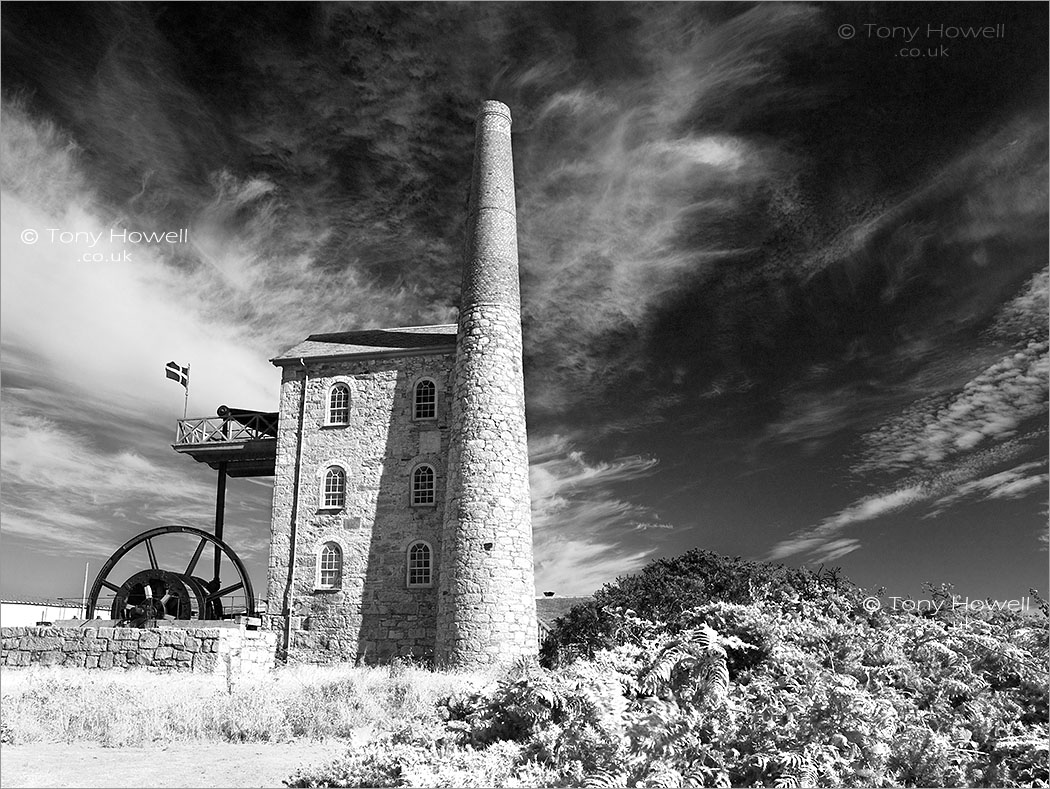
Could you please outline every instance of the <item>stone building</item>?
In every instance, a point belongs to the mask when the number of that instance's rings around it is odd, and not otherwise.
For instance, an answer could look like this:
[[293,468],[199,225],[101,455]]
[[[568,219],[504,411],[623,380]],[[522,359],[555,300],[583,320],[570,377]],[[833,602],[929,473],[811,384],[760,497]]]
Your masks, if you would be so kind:
[[523,384],[515,209],[509,110],[499,102],[484,102],[478,116],[458,324],[313,335],[272,360],[282,371],[268,582],[269,626],[280,631],[279,648],[290,661],[383,661],[399,655],[433,659],[441,665],[465,665],[501,661],[537,652],[537,636]]

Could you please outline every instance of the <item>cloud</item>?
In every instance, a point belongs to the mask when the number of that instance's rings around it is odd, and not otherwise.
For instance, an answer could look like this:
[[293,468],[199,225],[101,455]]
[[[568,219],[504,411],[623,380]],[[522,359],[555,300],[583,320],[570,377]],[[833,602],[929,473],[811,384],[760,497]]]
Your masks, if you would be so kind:
[[71,432],[52,421],[29,412],[6,399],[1,410],[5,450],[0,458],[4,479],[4,535],[33,543],[36,550],[54,553],[77,552],[95,555],[109,551],[130,535],[129,526],[158,525],[153,519],[175,508],[182,523],[199,515],[206,520],[212,513],[206,503],[214,496],[209,486],[187,478],[129,449],[106,451],[88,434]]
[[536,591],[554,591],[563,596],[578,596],[589,595],[602,586],[623,575],[637,571],[652,555],[651,549],[625,552],[613,544],[574,539],[565,536],[537,547],[536,560]]
[[1010,499],[1022,497],[1039,489],[1045,489],[1050,477],[1045,471],[1046,463],[1041,460],[1018,465],[1006,470],[960,484],[948,493],[935,500],[935,508],[927,517],[937,516],[947,508],[958,504],[963,500]]
[[782,415],[768,425],[762,440],[775,442],[807,444],[815,448],[820,446],[824,439],[847,428],[857,417],[858,386],[849,386],[823,391],[805,391],[786,396]]
[[1050,361],[1047,341],[1032,340],[1001,358],[966,384],[961,391],[940,402],[935,399],[920,402],[865,437],[865,456],[854,468],[855,473],[862,474],[874,471],[923,469],[934,471],[950,457],[1016,436],[1024,422],[1045,413]]
[[[131,216],[116,224],[85,176],[80,150],[50,122],[30,117],[23,102],[5,98],[4,105],[0,246],[3,261],[0,292],[4,379],[2,472],[4,481],[3,520],[4,536],[30,544],[36,552],[106,555],[138,530],[172,523],[209,524],[213,515],[214,488],[187,459],[174,457],[169,448],[184,391],[162,375],[168,360],[191,364],[191,407],[209,414],[221,403],[268,409],[275,407],[280,376],[245,339],[244,329],[213,307],[230,292],[207,271],[171,264],[180,255],[156,245],[113,242],[110,230],[174,231],[182,228],[135,223]],[[198,241],[191,230],[188,243],[178,253],[192,256]],[[36,244],[23,243],[22,233],[30,228],[40,234]],[[78,258],[98,254],[103,260],[88,262]],[[62,233],[74,234],[72,242],[64,244]]]
[[565,436],[553,435],[530,440],[530,477],[537,586],[564,594],[585,594],[625,573],[635,570],[658,549],[658,545],[638,541],[631,533],[670,529],[672,525],[661,522],[651,509],[622,499],[621,486],[652,474],[657,464],[656,459],[637,456],[622,457],[609,462],[590,463]]
[[925,499],[927,495],[920,484],[861,499],[835,515],[826,519],[814,528],[800,532],[774,546],[766,557],[770,560],[777,560],[801,553],[817,554],[828,562],[860,547],[859,541],[834,537],[843,529],[854,524],[871,520],[900,510]]
[[1013,342],[1036,342],[1047,339],[1050,326],[1046,318],[1047,303],[1050,298],[1050,266],[1033,275],[1020,293],[1004,305],[999,312],[989,332],[993,337],[1000,338]]
[[[836,535],[849,527],[926,502],[933,507],[924,517],[934,517],[964,501],[1019,498],[1046,488],[1045,458],[1002,469],[1003,465],[1032,450],[1031,440],[1046,436],[1043,427],[1023,434],[1023,427],[1045,417],[1050,375],[1045,309],[1048,281],[1045,270],[1031,277],[1018,295],[1004,304],[993,319],[989,335],[1014,341],[1012,349],[979,372],[953,394],[926,396],[863,436],[863,454],[851,471],[861,477],[906,474],[906,478],[880,493],[859,500],[810,529],[803,530],[774,546],[768,557],[778,559],[797,554],[819,555],[826,561],[861,547],[858,540],[845,541]],[[812,434],[811,420],[795,418],[781,426],[781,431],[800,428]]]
[[825,542],[818,550],[814,551],[813,563],[830,563],[860,548],[861,544],[859,540],[855,539],[842,538]]
[[[276,398],[277,376],[244,339],[245,327],[205,317],[222,315],[212,301],[227,296],[208,278],[166,264],[166,249],[112,240],[111,233],[137,229],[149,232],[175,231],[182,228],[121,226],[105,221],[90,192],[68,190],[75,177],[23,188],[36,161],[47,160],[52,168],[74,173],[79,168],[72,152],[40,121],[34,138],[29,122],[15,107],[15,121],[0,128],[0,139],[17,136],[18,157],[4,163],[0,252],[4,259],[0,313],[6,366],[12,363],[69,382],[112,407],[137,414],[161,412],[172,403],[172,388],[159,373],[170,358],[194,366],[191,386],[211,410],[230,396],[248,407],[262,407]],[[22,233],[30,230],[40,234],[37,243],[23,243]],[[84,256],[101,255],[100,261],[84,262]],[[62,233],[77,234],[66,244]],[[195,244],[192,229],[186,247]]]
[[[930,171],[896,194],[881,196],[857,206],[845,201],[846,210],[831,227],[831,233],[795,263],[808,278],[839,264],[855,269],[858,261],[872,260],[872,252],[889,252],[885,260],[878,260],[892,276],[891,288],[885,294],[892,297],[897,288],[903,289],[930,269],[929,249],[933,244],[943,250],[964,248],[973,255],[967,262],[978,268],[989,265],[989,246],[1004,241],[1034,240],[1032,232],[1047,211],[1047,195],[1040,185],[1047,179],[1047,164],[1041,148],[1046,135],[1046,121],[1023,113],[998,123],[990,130],[981,130],[970,143],[944,163],[931,158]],[[1010,268],[1022,261],[1003,261]],[[946,259],[956,261],[954,253]]]
[[673,525],[665,523],[639,523],[634,526],[635,531],[644,531],[652,529],[674,529]]
[[969,454],[942,466],[936,473],[917,474],[890,490],[860,499],[814,527],[797,532],[790,537],[777,543],[768,554],[768,559],[780,559],[797,554],[809,554],[825,562],[862,547],[860,540],[837,537],[846,528],[923,504],[929,504],[932,508],[922,518],[938,517],[947,509],[966,501],[1021,498],[1039,490],[1044,490],[1050,477],[1045,472],[1033,473],[1046,467],[1046,460],[1023,463],[1003,471],[991,471],[1032,450],[1046,439],[1046,430],[1038,430]]
[[[790,208],[803,162],[789,147],[770,137],[715,129],[695,121],[695,114],[716,103],[720,112],[727,95],[750,91],[744,112],[758,115],[785,101],[779,73],[779,55],[816,30],[817,14],[801,6],[753,9],[727,21],[712,22],[694,9],[673,9],[657,15],[630,13],[631,55],[641,60],[628,78],[598,88],[564,77],[549,85],[544,100],[529,114],[520,149],[519,221],[526,339],[532,366],[545,372],[531,377],[530,402],[535,412],[546,416],[572,408],[597,390],[612,391],[652,369],[645,359],[650,329],[668,302],[709,285],[710,278],[734,277],[733,269],[751,270],[779,213]],[[646,390],[642,400],[656,403],[662,393]],[[790,100],[798,104],[812,98],[797,91]],[[663,392],[662,408],[674,405]],[[681,360],[690,369],[701,360]]]
[[[840,528],[862,523],[875,500],[919,484],[933,502],[1003,466],[967,460],[1010,444],[1039,418],[1037,385],[1046,380],[1046,272],[1018,296],[1011,290],[1045,262],[1045,121],[1042,114],[1007,116],[1028,99],[1006,75],[1031,71],[1033,46],[962,58],[944,81],[919,64],[908,72],[832,35],[841,8],[805,5],[467,4],[356,4],[180,7],[91,4],[62,8],[63,28],[82,31],[78,41],[57,34],[53,14],[25,4],[5,15],[5,65],[19,96],[5,95],[1,136],[3,399],[69,437],[84,437],[104,464],[130,447],[159,469],[165,464],[144,447],[163,446],[182,394],[158,369],[170,359],[193,365],[192,409],[209,414],[220,403],[270,410],[276,403],[278,374],[264,360],[313,332],[446,321],[454,317],[474,110],[482,97],[508,101],[515,116],[515,157],[530,428],[550,433],[589,426],[534,458],[539,528],[556,550],[554,523],[581,531],[562,538],[604,573],[651,556],[663,520],[624,491],[657,470],[639,447],[601,464],[589,451],[597,436],[653,447],[664,437],[753,430],[774,444],[820,450],[849,429],[868,434],[854,470],[881,491],[842,508]],[[55,244],[22,245],[17,236],[24,228],[190,230],[190,244],[133,248],[131,262],[77,265]],[[840,533],[810,536],[832,556],[854,548]],[[990,489],[1017,496],[1034,490],[1031,473]],[[564,582],[563,553],[543,559]],[[178,499],[155,504],[166,517],[181,510]],[[1010,294],[1017,298],[993,321],[994,308]],[[1022,462],[1005,450],[996,462]]]

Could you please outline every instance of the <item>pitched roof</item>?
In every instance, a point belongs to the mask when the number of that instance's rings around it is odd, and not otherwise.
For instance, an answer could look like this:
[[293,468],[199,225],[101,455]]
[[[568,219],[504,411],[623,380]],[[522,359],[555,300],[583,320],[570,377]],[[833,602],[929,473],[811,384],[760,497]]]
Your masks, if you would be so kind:
[[580,597],[536,597],[537,620],[542,630],[546,631],[552,628],[555,620],[566,615],[573,606],[585,603],[592,599],[588,596]]
[[57,598],[27,597],[3,598],[0,602],[6,605],[28,605],[36,607],[61,608],[72,608],[81,609],[85,606],[81,599],[77,598]]
[[453,324],[377,329],[311,335],[303,341],[270,360],[276,367],[303,359],[316,359],[337,357],[422,355],[447,351],[455,348],[457,326]]

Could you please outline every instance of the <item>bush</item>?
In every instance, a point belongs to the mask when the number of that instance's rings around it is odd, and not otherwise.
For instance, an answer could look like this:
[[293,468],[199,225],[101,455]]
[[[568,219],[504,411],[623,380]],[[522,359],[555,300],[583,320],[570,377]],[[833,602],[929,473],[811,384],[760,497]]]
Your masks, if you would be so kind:
[[429,741],[400,732],[386,735],[366,745],[352,747],[341,757],[321,767],[300,769],[285,782],[290,787],[385,787],[412,786],[437,787],[485,787],[506,786],[512,778],[514,765],[520,750],[514,743],[502,742],[480,751],[471,748],[453,747],[444,744],[441,737]]
[[[623,577],[597,591],[592,600],[576,606],[556,621],[541,650],[541,660],[545,666],[557,665],[580,656],[593,657],[596,651],[625,643],[631,635],[624,631],[624,621],[616,612],[630,611],[643,619],[660,622],[672,631],[689,627],[681,615],[688,610],[713,601],[742,604],[766,601],[790,608],[804,601],[827,603],[828,609],[845,618],[856,616],[863,591],[841,576],[837,568],[813,570],[725,557],[706,551],[695,549],[680,556],[656,560],[634,575]],[[760,656],[756,652],[749,661],[744,655],[730,655],[731,673],[745,669]]]
[[[222,679],[136,673],[94,674],[57,670],[6,674],[0,738],[5,744],[43,736],[141,745],[135,738],[250,740],[305,736],[341,736],[367,726],[372,742],[351,746],[337,761],[293,775],[292,786],[989,786],[1048,786],[1048,669],[1050,646],[1046,611],[1031,617],[1006,611],[977,615],[950,606],[922,613],[858,612],[855,589],[835,574],[786,574],[744,599],[706,599],[690,608],[653,600],[650,607],[674,613],[669,623],[610,606],[601,610],[612,645],[552,669],[527,660],[498,675],[430,673],[414,667],[283,669],[268,683],[227,688]],[[742,589],[723,578],[721,589]],[[684,578],[671,594],[691,585]],[[688,566],[710,567],[707,559]]]

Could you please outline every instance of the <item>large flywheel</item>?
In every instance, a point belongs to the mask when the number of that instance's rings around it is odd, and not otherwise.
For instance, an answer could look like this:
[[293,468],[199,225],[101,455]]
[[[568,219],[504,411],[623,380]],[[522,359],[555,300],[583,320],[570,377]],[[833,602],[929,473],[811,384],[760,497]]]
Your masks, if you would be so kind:
[[[122,545],[104,564],[94,582],[87,603],[87,618],[93,618],[104,588],[114,594],[110,609],[111,618],[142,626],[154,620],[221,619],[240,614],[255,616],[255,600],[249,576],[241,560],[227,544],[213,535],[199,529],[183,526],[167,526],[143,532]],[[116,571],[117,567],[127,568],[131,560],[121,561],[140,546],[144,549],[148,566],[133,572],[121,582],[111,579],[111,575],[120,578],[127,570]],[[211,580],[196,576],[199,561],[209,544],[215,551],[215,572]],[[225,568],[226,579],[219,576],[220,568]]]

